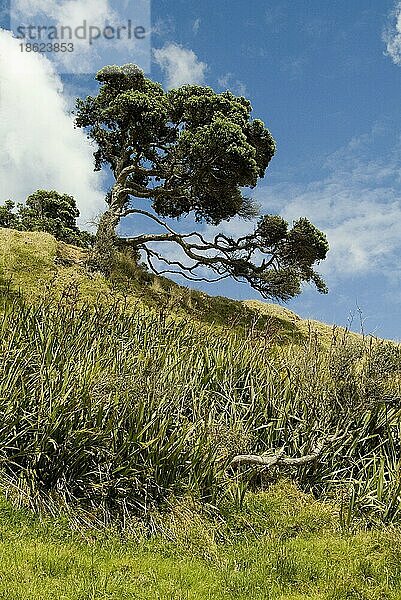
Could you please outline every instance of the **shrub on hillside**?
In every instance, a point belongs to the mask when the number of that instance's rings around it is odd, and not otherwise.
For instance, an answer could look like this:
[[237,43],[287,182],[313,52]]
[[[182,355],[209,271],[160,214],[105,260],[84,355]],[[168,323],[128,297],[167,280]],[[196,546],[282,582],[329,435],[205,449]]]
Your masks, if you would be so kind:
[[54,190],[38,190],[27,198],[25,205],[17,204],[17,211],[14,201],[8,200],[0,208],[0,227],[16,229],[24,231],[44,231],[51,234],[57,239],[73,245],[88,248],[92,247],[94,237],[90,232],[79,230],[76,221],[80,214],[74,198],[66,194],[61,194]]

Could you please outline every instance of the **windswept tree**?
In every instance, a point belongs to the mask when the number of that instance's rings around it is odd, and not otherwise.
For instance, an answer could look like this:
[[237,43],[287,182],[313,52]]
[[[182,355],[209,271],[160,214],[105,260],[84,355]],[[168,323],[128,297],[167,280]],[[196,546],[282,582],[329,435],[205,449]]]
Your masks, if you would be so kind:
[[[85,128],[90,139],[96,143],[95,170],[109,166],[116,181],[107,196],[108,209],[100,218],[91,262],[92,267],[107,273],[111,268],[116,248],[126,245],[145,255],[150,268],[159,273],[178,272],[189,280],[209,280],[203,276],[205,266],[214,272],[214,280],[230,277],[247,282],[265,297],[286,300],[300,293],[302,282],[313,282],[321,293],[326,291],[325,284],[314,269],[315,264],[326,257],[328,246],[325,236],[304,217],[296,221],[291,228],[279,215],[260,215],[253,232],[238,239],[220,233],[207,240],[198,230],[187,233],[178,232],[168,219],[192,215],[196,222],[217,225],[236,216],[248,219],[258,217],[258,211],[253,201],[243,193],[245,188],[255,188],[259,178],[263,177],[275,150],[275,141],[261,120],[251,118],[251,104],[247,99],[233,95],[230,91],[216,93],[211,88],[197,85],[186,85],[166,92],[160,84],[145,77],[143,71],[133,64],[121,66],[106,66],[96,74],[101,88],[96,96],[77,101],[76,125]],[[124,239],[117,236],[116,229],[121,219],[130,215],[148,219],[155,229],[149,233],[144,231]],[[171,258],[171,252],[160,251],[166,242],[175,244],[180,250],[178,258]]]

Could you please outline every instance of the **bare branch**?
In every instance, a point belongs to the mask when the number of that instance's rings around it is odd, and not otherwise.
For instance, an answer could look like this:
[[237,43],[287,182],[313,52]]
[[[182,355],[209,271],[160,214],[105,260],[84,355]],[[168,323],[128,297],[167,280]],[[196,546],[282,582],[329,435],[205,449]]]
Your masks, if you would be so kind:
[[271,455],[238,455],[234,457],[231,461],[230,466],[243,465],[254,465],[265,466],[270,467],[276,465],[283,455],[284,453],[284,447],[275,454]]
[[[202,265],[200,263],[190,266],[185,265],[179,261],[169,260],[164,257],[152,249],[145,247],[143,249],[146,254],[148,264],[152,271],[157,275],[172,274],[179,275],[190,281],[203,281],[209,283],[214,283],[230,277],[226,274],[216,278],[189,276],[186,272],[191,273]],[[152,261],[152,257],[171,266],[175,265],[181,269],[180,271],[171,269],[161,269],[163,270],[156,269]]]
[[[221,234],[216,235],[213,241],[208,241],[197,231],[186,233],[178,233],[162,219],[146,210],[135,208],[124,208],[118,213],[120,218],[130,215],[141,215],[149,219],[159,226],[164,231],[160,233],[146,233],[133,237],[117,239],[120,245],[128,245],[146,253],[147,260],[150,268],[156,274],[174,274],[181,275],[188,280],[195,281],[215,282],[230,277],[241,283],[247,282],[254,286],[260,275],[270,266],[276,268],[276,256],[273,252],[268,260],[263,257],[257,262],[252,261],[253,256],[259,249],[257,244],[248,242],[239,244],[234,240]],[[193,264],[188,265],[179,260],[170,260],[149,246],[153,242],[174,242],[180,247],[183,253]],[[193,271],[203,266],[209,267],[219,277],[211,278],[199,275]],[[152,261],[153,258],[170,266],[178,267],[185,275],[175,269],[158,270]],[[259,290],[262,296],[268,297],[261,286]],[[128,191],[124,188],[119,193],[125,193]]]
[[[164,222],[153,214],[143,209],[130,208],[120,213],[120,218],[135,214],[139,214],[151,219],[171,233],[184,239],[195,237],[199,239],[202,245],[191,243],[191,247],[195,250],[199,250],[203,251],[209,249],[218,250],[228,256],[234,252],[249,250],[249,259],[256,249],[257,249],[255,243],[250,247],[249,239],[253,239],[251,235],[240,239],[247,240],[247,244],[239,244],[238,241],[231,239],[220,233],[216,235],[213,242],[207,241],[198,231],[194,231],[187,233],[179,233],[175,231]],[[223,241],[225,245],[219,244],[219,240]],[[265,266],[271,262],[267,263],[265,260]],[[123,192],[128,192],[124,188]],[[136,238],[130,238],[132,241]]]
[[317,442],[309,454],[299,457],[284,457],[284,448],[281,449],[273,455],[238,455],[233,458],[230,463],[230,466],[247,465],[254,465],[267,467],[269,468],[275,466],[288,466],[299,467],[314,461],[320,456],[327,442],[332,442],[339,436],[335,435],[334,436],[324,437]]

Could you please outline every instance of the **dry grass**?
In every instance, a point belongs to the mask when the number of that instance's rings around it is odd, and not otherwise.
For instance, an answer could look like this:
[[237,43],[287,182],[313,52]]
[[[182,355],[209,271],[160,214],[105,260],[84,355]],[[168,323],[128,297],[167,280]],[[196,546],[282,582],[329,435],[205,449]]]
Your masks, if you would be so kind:
[[351,339],[356,341],[360,341],[362,337],[360,334],[354,333],[340,326],[335,326],[320,322],[316,320],[308,319],[303,319],[289,309],[283,306],[255,300],[247,300],[242,302],[248,307],[262,314],[282,320],[283,326],[291,327],[296,335],[297,333],[299,337],[307,338],[311,335],[316,335],[320,342],[325,345],[330,345],[333,339],[333,334],[339,337],[346,335]]

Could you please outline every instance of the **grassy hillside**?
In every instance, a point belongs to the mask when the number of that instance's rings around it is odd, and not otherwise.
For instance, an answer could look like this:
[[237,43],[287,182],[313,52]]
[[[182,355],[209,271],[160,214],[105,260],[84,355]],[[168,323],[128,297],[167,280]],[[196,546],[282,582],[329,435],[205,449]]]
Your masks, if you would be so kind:
[[[50,234],[39,232],[23,232],[0,228],[0,277],[5,281],[11,280],[12,289],[21,289],[27,298],[37,298],[50,293],[58,297],[63,293],[73,293],[83,301],[112,300],[117,295],[125,297],[130,305],[146,307],[165,307],[171,314],[188,315],[200,321],[227,328],[257,331],[278,342],[307,340],[311,332],[316,332],[322,343],[331,343],[333,326],[313,321],[304,320],[288,309],[279,305],[256,301],[236,301],[221,297],[214,297],[176,284],[170,280],[142,272],[128,256],[120,255],[119,261],[110,281],[106,281],[101,277],[94,275],[89,276],[84,267],[85,251],[57,241]],[[344,328],[337,327],[337,335],[344,333]]]
[[[0,598],[46,600],[51,598],[98,599],[142,598],[201,599],[213,598],[330,599],[401,599],[399,540],[401,521],[400,439],[401,435],[401,349],[393,343],[370,340],[319,324],[305,322],[283,307],[251,301],[242,303],[198,293],[144,273],[127,255],[121,255],[110,280],[86,273],[84,251],[59,243],[47,234],[0,230],[0,486],[4,497],[0,505]],[[271,455],[281,449],[284,456],[297,458],[310,454],[323,436],[325,440],[317,460],[298,467],[253,468],[232,466],[232,457],[243,453]]]

